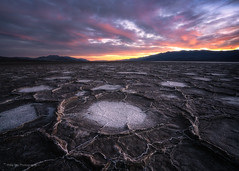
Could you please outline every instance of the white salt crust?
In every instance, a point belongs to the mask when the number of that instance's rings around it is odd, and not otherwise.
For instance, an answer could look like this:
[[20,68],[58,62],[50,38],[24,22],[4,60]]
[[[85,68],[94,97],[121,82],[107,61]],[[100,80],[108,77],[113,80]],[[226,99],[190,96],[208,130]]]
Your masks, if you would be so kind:
[[57,77],[50,77],[44,79],[46,80],[64,80],[71,79],[71,77],[67,76],[61,76]]
[[178,97],[172,94],[163,94],[160,96],[166,98],[171,99],[178,99]]
[[15,128],[27,122],[29,122],[37,118],[37,115],[34,106],[31,104],[26,104],[28,105],[23,105],[16,108],[5,111],[0,113],[0,132],[11,129]]
[[93,81],[91,80],[77,80],[78,83],[87,83]]
[[145,72],[117,72],[120,74],[130,74],[143,75],[147,75],[147,73]]
[[184,75],[195,76],[196,74],[197,73],[188,72],[183,74],[186,74]]
[[97,90],[101,90],[112,91],[118,90],[122,88],[120,85],[111,85],[107,84],[105,85],[101,85],[103,86],[96,87],[92,89],[93,91]]
[[170,87],[186,87],[187,85],[183,83],[171,81],[167,81],[165,82],[161,82],[162,87],[163,86]]
[[18,92],[23,93],[30,93],[42,91],[48,90],[52,90],[52,87],[51,87],[44,85],[40,85],[38,86],[30,87],[20,88],[18,91]]
[[193,77],[193,79],[203,81],[211,81],[211,79],[210,78],[200,77]]
[[238,105],[239,107],[239,97],[224,97],[220,99],[222,100],[222,101],[232,105]]
[[81,97],[79,96],[84,96],[86,93],[86,91],[80,91],[75,94],[75,95]]
[[125,127],[127,125],[130,127],[134,125],[142,124],[146,118],[146,114],[139,108],[135,106],[122,102],[116,102],[100,101],[91,105],[87,111],[86,118],[90,119],[90,120],[94,121],[100,125],[108,127],[119,128]]

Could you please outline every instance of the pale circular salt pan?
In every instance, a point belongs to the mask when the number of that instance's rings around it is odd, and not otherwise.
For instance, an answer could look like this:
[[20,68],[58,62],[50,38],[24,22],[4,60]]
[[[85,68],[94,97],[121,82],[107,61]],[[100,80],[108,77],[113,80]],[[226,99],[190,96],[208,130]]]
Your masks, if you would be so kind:
[[220,99],[229,104],[235,105],[239,105],[239,97],[224,97]]
[[120,74],[130,74],[143,75],[147,75],[147,73],[145,72],[117,72]]
[[186,75],[193,76],[197,74],[189,72],[187,73],[183,73]]
[[0,113],[0,132],[11,129],[15,128],[27,122],[29,122],[37,118],[37,115],[34,106],[31,105],[33,104],[26,104],[28,105],[23,105],[16,108],[5,111]]
[[18,92],[23,93],[30,93],[42,91],[48,90],[52,90],[52,87],[50,87],[45,85],[41,85],[39,86],[30,87],[20,88],[18,91]]
[[121,128],[126,126],[127,124],[128,126],[137,125],[143,123],[146,117],[146,114],[139,108],[135,106],[122,102],[114,102],[102,101],[96,103],[88,108],[86,118],[87,118],[94,121],[103,126],[117,128]]
[[222,78],[219,80],[224,81],[232,81],[232,79],[226,78]]
[[91,90],[106,90],[111,91],[118,90],[122,88],[120,85],[113,85],[105,84],[107,85],[103,85],[98,87],[96,87]]
[[63,74],[71,74],[73,72],[69,71],[64,71]]
[[227,74],[215,73],[211,73],[211,75],[216,76],[225,76]]
[[162,82],[161,84],[162,86],[173,87],[186,87],[186,84],[178,82],[170,81],[165,81],[167,82]]
[[65,80],[70,79],[72,78],[68,76],[58,76],[56,77],[50,77],[43,79],[46,80],[59,80],[57,79],[62,80],[63,80],[67,79]]
[[193,77],[193,79],[203,81],[211,81],[211,79],[210,78],[200,77]]
[[175,95],[171,94],[162,94],[161,97],[163,97],[171,99],[176,99],[179,98]]
[[91,80],[77,80],[78,83],[87,83],[93,81]]

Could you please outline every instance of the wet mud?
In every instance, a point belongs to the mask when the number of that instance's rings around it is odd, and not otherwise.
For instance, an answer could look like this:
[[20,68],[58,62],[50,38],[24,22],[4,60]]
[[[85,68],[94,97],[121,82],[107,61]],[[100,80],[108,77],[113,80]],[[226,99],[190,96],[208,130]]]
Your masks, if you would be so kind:
[[146,63],[123,62],[108,63],[56,64],[2,64],[0,68],[0,166],[0,170],[239,170],[239,63],[233,63],[150,62]]

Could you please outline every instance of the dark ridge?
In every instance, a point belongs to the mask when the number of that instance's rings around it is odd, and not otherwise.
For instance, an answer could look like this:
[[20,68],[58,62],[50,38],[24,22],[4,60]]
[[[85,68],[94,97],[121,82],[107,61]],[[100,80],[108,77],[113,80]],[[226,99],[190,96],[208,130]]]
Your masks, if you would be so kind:
[[225,51],[215,51],[201,50],[197,50],[195,51],[183,51],[171,52],[161,53],[154,55],[132,59],[126,60],[129,61],[213,61],[232,62],[239,62],[239,50]]
[[50,55],[49,55],[48,56],[44,56],[36,58],[36,60],[43,61],[74,61],[83,62],[87,62],[88,60],[80,58],[75,58],[67,56]]
[[51,55],[47,55],[49,56],[42,56],[37,58],[23,57],[6,57],[0,56],[0,62],[89,62],[88,60],[81,58],[75,58],[67,56]]

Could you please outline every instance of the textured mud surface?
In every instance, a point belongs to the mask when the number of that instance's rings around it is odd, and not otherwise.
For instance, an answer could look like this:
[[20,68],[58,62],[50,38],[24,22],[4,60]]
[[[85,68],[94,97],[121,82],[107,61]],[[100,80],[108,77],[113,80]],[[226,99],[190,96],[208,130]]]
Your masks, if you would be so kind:
[[239,63],[167,63],[152,62],[150,63],[97,63],[75,64],[47,64],[1,65],[0,72],[0,170],[134,170],[239,170]]

